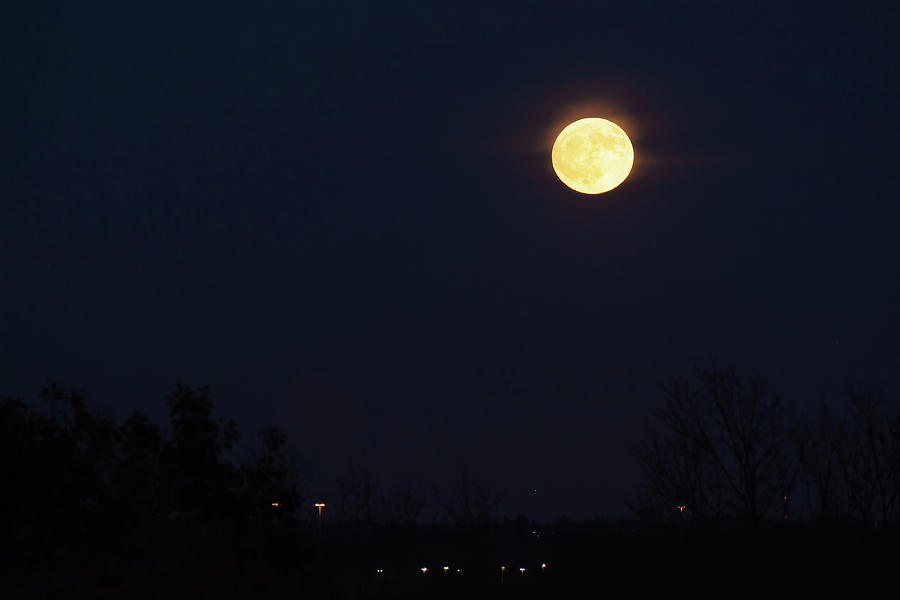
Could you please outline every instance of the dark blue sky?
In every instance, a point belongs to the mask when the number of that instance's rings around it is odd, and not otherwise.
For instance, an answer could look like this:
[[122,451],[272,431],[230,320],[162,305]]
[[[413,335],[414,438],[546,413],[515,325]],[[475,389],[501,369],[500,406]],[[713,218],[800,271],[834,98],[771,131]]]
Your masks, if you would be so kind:
[[[138,407],[159,416],[175,381],[211,386],[221,414],[238,418],[246,437],[262,422],[282,425],[309,465],[316,493],[324,493],[351,458],[387,482],[408,478],[444,485],[462,464],[506,496],[507,509],[536,516],[624,514],[622,499],[638,479],[628,448],[660,395],[657,383],[710,360],[766,373],[797,411],[840,396],[851,379],[896,392],[900,386],[900,242],[898,238],[898,8],[815,3],[656,3],[651,7],[609,8],[599,4],[326,3],[295,8],[67,5],[3,9],[0,169],[0,392],[31,397],[50,378],[75,386],[119,417]],[[637,157],[630,179],[608,195],[583,197],[562,186],[550,170],[549,147],[561,126],[581,116],[611,117],[631,134]]]

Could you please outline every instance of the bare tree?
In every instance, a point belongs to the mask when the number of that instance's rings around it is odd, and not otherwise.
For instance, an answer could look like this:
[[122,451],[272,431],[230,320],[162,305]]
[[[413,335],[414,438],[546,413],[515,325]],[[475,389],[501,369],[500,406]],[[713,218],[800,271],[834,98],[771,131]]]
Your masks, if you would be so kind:
[[837,416],[826,408],[822,409],[814,426],[805,430],[799,449],[802,480],[807,492],[809,516],[815,520],[851,520],[870,522],[893,523],[900,516],[900,411],[890,413],[885,410],[882,394],[851,389],[847,413]]
[[799,427],[796,446],[799,465],[799,480],[805,490],[807,511],[811,517],[830,521],[843,519],[849,517],[849,505],[847,499],[846,479],[842,471],[843,466],[837,455],[836,450],[846,444],[846,434],[829,409],[823,405],[814,428],[804,424]]
[[382,516],[386,522],[404,525],[413,525],[417,523],[425,501],[418,489],[410,483],[405,486],[393,488],[381,497]]
[[752,522],[780,516],[786,497],[790,495],[797,472],[796,461],[791,449],[795,426],[785,421],[780,399],[760,376],[743,379],[733,371],[714,368],[698,370],[693,378],[676,381],[664,386],[665,401],[637,449],[637,456],[642,469],[643,487],[641,496],[628,502],[635,513],[646,518],[660,518],[675,511],[705,518],[738,518]]
[[895,521],[898,516],[898,493],[900,493],[900,412],[886,414],[883,408],[883,395],[874,393],[856,391],[850,394],[861,447],[860,454],[870,479],[869,489],[872,495],[873,517],[886,524]]
[[454,489],[449,498],[441,503],[447,515],[454,524],[460,526],[480,526],[488,524],[493,520],[494,513],[502,498],[495,495],[483,484],[476,480],[464,469],[460,469]]
[[373,477],[367,471],[359,472],[351,464],[345,477],[338,480],[338,489],[339,493],[336,513],[336,517],[339,522],[375,522],[379,520],[378,509],[378,487]]

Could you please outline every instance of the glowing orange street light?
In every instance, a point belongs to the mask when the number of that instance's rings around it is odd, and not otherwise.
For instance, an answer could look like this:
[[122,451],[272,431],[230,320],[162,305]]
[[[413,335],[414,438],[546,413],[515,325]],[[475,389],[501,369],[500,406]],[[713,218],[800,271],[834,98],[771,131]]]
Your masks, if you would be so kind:
[[280,507],[280,503],[278,502],[272,502],[271,505],[272,506],[276,508]]
[[675,508],[679,510],[682,514],[683,513],[686,507],[686,505],[676,505]]
[[316,507],[317,511],[317,516],[320,520],[322,516],[322,512],[325,506],[325,503],[315,503],[314,506]]

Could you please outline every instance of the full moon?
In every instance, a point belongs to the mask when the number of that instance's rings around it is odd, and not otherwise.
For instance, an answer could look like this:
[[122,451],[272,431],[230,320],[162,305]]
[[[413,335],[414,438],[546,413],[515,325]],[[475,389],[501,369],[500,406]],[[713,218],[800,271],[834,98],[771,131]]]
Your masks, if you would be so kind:
[[599,194],[612,190],[624,181],[632,169],[634,158],[633,146],[626,133],[616,123],[600,118],[583,118],[568,125],[558,135],[552,149],[552,165],[559,179],[566,185],[576,191],[587,194]]

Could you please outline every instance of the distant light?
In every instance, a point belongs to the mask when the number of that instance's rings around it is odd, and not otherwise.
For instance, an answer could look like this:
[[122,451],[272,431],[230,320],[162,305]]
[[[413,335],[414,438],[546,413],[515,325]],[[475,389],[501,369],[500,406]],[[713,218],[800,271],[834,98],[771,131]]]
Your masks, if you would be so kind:
[[544,570],[546,569],[547,565],[546,563],[541,563],[541,569]]
[[502,564],[500,568],[501,572],[505,572],[506,571],[506,567],[507,566],[503,565]]
[[380,574],[383,573],[383,569],[377,569],[376,572]]
[[443,566],[442,568],[444,572],[448,572],[450,568],[449,566]]
[[522,574],[524,574],[525,570],[525,567],[520,567],[519,569]]
[[326,506],[325,503],[316,503],[313,505],[317,508],[323,508]]
[[462,569],[457,568],[456,571],[458,573],[462,573]]
[[686,505],[676,505],[675,508],[679,510],[679,511],[683,513],[686,507]]
[[271,506],[276,507],[276,508],[280,506],[280,503],[278,502],[273,502],[272,501]]
[[423,567],[422,566],[421,571],[423,574],[427,573],[428,569],[427,567]]
[[788,500],[788,497],[786,496],[784,496],[784,500]]

